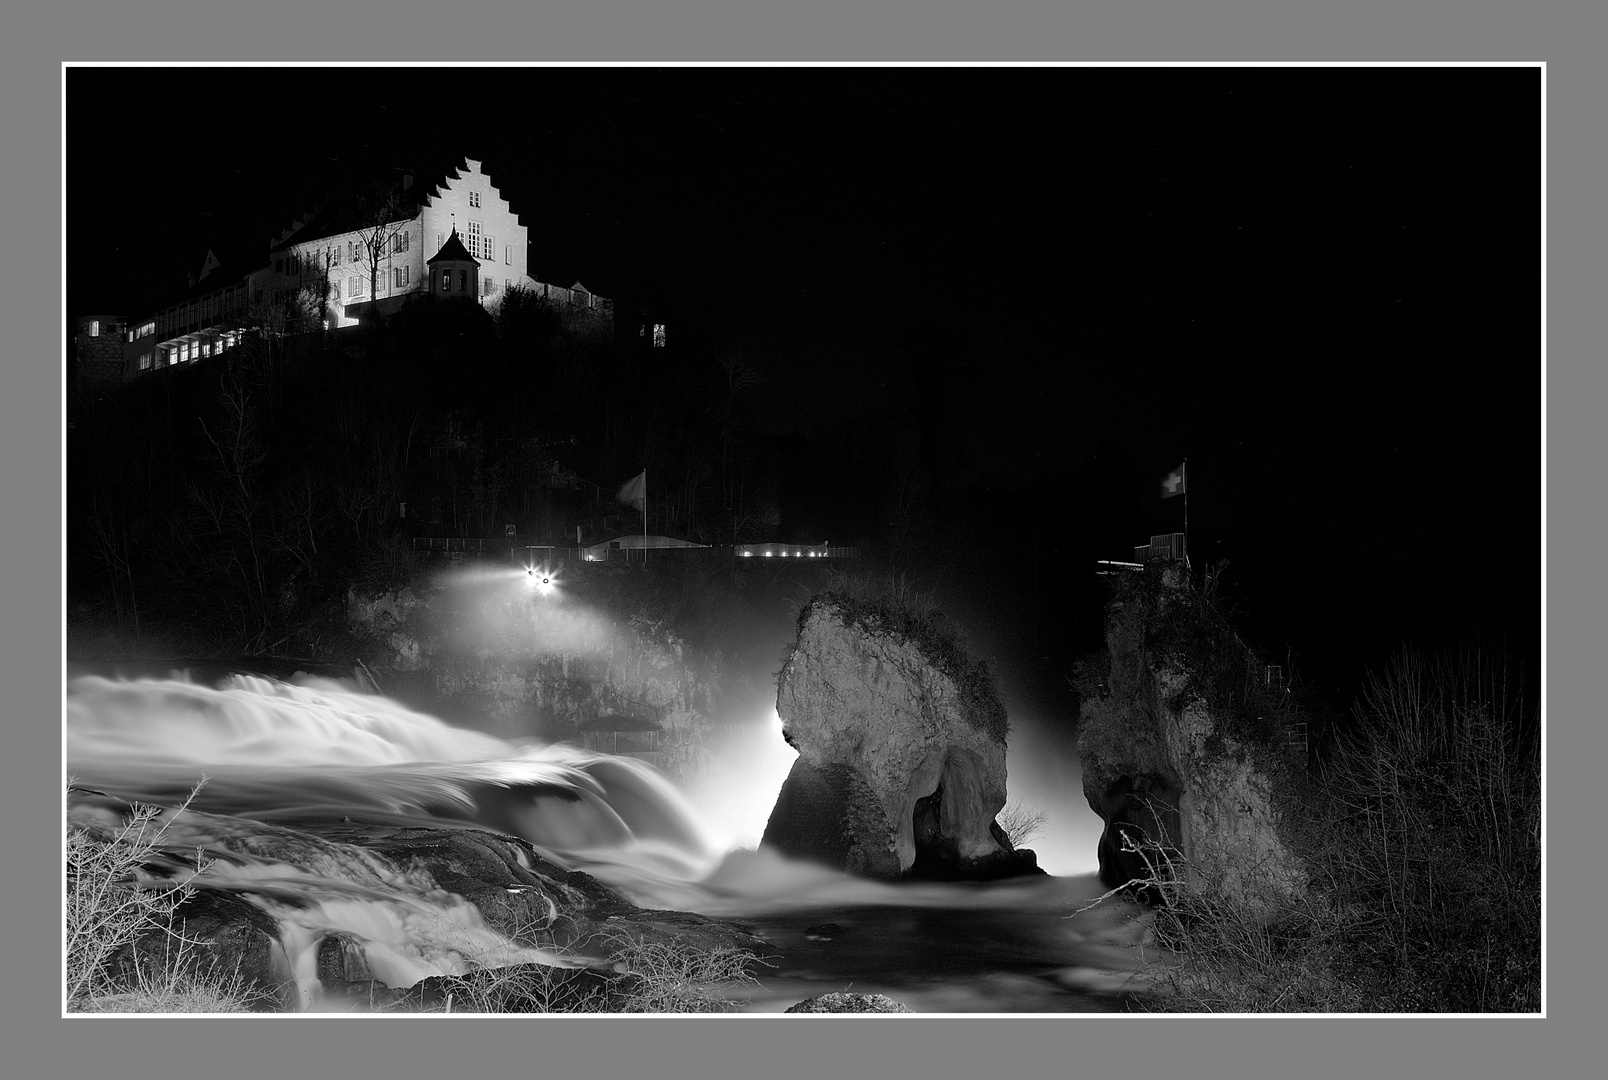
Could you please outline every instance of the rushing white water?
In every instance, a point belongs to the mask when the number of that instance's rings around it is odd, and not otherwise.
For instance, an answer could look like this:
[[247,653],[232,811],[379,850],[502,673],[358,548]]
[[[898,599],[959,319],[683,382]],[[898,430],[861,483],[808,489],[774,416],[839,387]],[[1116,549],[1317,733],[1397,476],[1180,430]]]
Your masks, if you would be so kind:
[[[816,909],[916,908],[1056,912],[1066,909],[1066,888],[1046,889],[1043,878],[980,888],[950,885],[886,885],[732,846],[733,837],[758,835],[753,821],[711,827],[660,773],[638,760],[593,753],[563,744],[514,743],[460,728],[333,680],[299,676],[291,682],[238,674],[210,687],[179,677],[123,681],[88,675],[70,680],[66,704],[65,746],[69,772],[77,786],[69,801],[69,820],[81,825],[115,819],[114,800],[176,807],[200,784],[188,811],[165,815],[169,872],[177,874],[196,853],[213,860],[196,884],[241,895],[273,918],[280,928],[282,976],[300,990],[300,1007],[317,1005],[317,946],[331,935],[360,943],[373,977],[390,987],[407,987],[430,975],[529,962],[572,966],[590,961],[514,944],[489,928],[474,907],[421,874],[404,872],[360,846],[324,838],[307,827],[322,822],[485,829],[522,837],[553,863],[597,876],[639,906],[752,918]],[[789,761],[779,756],[767,773],[778,788]],[[1060,914],[1045,914],[1055,935]]]

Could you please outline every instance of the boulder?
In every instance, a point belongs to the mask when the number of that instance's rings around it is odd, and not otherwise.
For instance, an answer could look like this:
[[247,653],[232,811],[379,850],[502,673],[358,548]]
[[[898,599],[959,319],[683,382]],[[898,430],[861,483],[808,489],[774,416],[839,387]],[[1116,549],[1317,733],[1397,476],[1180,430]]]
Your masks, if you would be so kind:
[[1016,852],[993,820],[1006,803],[1006,713],[985,664],[968,658],[952,630],[935,617],[915,617],[892,607],[829,593],[814,598],[800,614],[798,638],[779,676],[778,709],[785,739],[800,753],[772,811],[761,843],[783,854],[873,878],[988,879],[1038,871],[1031,852]]
[[911,1013],[910,1008],[884,995],[878,994],[844,993],[828,993],[807,999],[787,1008],[784,1013]]
[[1285,808],[1294,798],[1296,774],[1284,759],[1283,688],[1265,686],[1262,665],[1177,563],[1116,580],[1106,612],[1106,649],[1077,679],[1081,698],[1078,746],[1085,798],[1106,824],[1098,845],[1101,880],[1111,888],[1157,876],[1164,881],[1184,875],[1247,909],[1266,909],[1303,889],[1305,867],[1290,846]]

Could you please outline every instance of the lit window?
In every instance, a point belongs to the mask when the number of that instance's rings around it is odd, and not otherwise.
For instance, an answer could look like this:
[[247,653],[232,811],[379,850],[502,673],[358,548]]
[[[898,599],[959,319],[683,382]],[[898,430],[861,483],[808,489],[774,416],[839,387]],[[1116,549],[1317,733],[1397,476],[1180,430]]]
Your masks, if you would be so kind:
[[90,336],[94,337],[98,337],[100,333],[100,320],[91,320],[90,327]]
[[151,369],[153,354],[148,352],[142,354],[139,358],[139,370],[143,371]]
[[451,270],[442,270],[441,291],[445,293],[451,291]]
[[666,342],[665,324],[659,324],[655,323],[653,330],[653,347],[664,347]]

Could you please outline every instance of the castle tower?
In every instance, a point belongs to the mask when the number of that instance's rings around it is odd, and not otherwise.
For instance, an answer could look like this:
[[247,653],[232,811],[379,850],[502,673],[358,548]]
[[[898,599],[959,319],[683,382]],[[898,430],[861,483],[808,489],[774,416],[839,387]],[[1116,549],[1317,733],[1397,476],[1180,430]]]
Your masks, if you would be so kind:
[[466,249],[454,227],[448,238],[437,253],[427,261],[429,277],[429,292],[434,298],[465,297],[475,300],[479,294],[479,263]]

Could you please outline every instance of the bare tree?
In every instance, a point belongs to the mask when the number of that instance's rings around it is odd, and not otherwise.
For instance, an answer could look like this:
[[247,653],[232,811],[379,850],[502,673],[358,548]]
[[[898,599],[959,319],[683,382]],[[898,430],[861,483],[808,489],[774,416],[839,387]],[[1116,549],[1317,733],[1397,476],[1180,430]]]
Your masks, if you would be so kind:
[[378,300],[378,284],[382,266],[390,267],[392,255],[407,250],[412,242],[410,228],[416,215],[414,205],[398,188],[381,186],[373,189],[359,201],[358,256],[369,275],[369,298],[371,305]]

